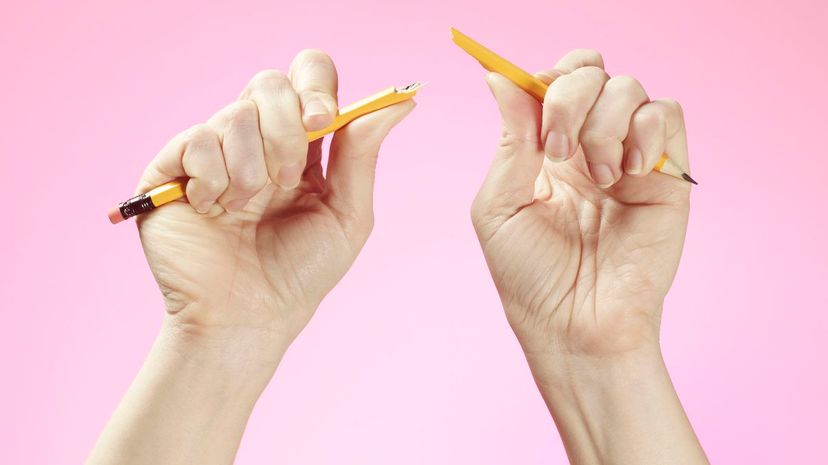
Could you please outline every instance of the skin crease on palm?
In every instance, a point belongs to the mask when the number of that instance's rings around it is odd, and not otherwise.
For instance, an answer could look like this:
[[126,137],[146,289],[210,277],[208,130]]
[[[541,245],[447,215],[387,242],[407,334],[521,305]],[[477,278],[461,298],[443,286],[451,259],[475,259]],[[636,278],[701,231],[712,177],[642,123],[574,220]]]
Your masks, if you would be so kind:
[[[250,414],[290,344],[306,325],[320,302],[345,274],[367,240],[373,225],[373,186],[378,153],[383,139],[415,106],[409,100],[363,116],[334,133],[324,174],[321,141],[308,143],[306,132],[327,127],[337,112],[337,75],[332,60],[321,51],[307,50],[296,56],[287,74],[267,70],[255,75],[237,100],[203,123],[175,136],[147,167],[137,189],[141,193],[177,178],[188,178],[185,198],[138,218],[137,224],[147,260],[164,297],[167,318],[147,360],[93,449],[88,465],[200,464],[232,464]],[[707,460],[684,413],[661,358],[658,336],[663,301],[678,267],[689,211],[689,184],[651,170],[663,152],[686,169],[688,160],[683,116],[677,102],[649,99],[640,83],[629,77],[609,78],[596,51],[575,50],[562,58],[551,71],[537,75],[551,84],[542,105],[499,74],[486,76],[504,121],[500,145],[471,210],[472,220],[509,322],[517,336],[573,464],[704,464]]]

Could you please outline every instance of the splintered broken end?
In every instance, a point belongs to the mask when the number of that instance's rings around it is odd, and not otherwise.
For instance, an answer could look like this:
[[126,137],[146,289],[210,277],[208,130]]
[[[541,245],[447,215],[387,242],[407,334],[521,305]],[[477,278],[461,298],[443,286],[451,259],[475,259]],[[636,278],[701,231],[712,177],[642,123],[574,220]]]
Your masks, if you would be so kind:
[[416,82],[400,87],[396,88],[396,92],[401,93],[413,92],[419,89],[427,84],[426,82]]

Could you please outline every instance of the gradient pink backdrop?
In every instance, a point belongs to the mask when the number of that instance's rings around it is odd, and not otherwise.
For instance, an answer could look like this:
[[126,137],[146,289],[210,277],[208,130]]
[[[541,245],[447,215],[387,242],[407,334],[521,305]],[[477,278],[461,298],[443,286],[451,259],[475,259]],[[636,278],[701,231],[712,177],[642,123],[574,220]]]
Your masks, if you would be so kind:
[[142,168],[167,139],[233,100],[256,70],[286,67],[295,52],[307,47],[323,48],[334,57],[341,75],[341,101],[345,104],[388,85],[427,79],[417,110],[394,131],[382,150],[376,189],[376,230],[359,259],[291,349],[251,418],[237,463],[334,464],[565,464],[564,451],[502,312],[468,218],[468,206],[486,170],[499,134],[499,118],[477,64],[450,44],[448,29],[453,24],[532,70],[546,68],[571,47],[601,49],[611,74],[635,74],[655,97],[676,97],[686,109],[694,177],[698,178],[684,258],[666,305],[662,343],[675,384],[710,458],[717,463],[826,463],[828,320],[826,222],[826,56],[828,9],[823,1],[459,2],[316,1],[306,2],[15,1],[4,3],[0,27],[2,54],[0,136],[2,163],[2,315],[0,405],[0,464],[81,463],[147,354],[163,315],[159,294],[143,258],[133,223],[109,226],[105,209],[131,193]]

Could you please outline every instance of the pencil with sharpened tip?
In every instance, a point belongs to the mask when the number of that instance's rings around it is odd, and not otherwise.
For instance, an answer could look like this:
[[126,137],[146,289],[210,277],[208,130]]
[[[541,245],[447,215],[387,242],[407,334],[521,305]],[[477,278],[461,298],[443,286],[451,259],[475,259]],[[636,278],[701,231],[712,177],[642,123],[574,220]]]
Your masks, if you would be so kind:
[[[537,100],[542,103],[549,85],[510,62],[456,29],[451,27],[452,41],[474,58],[478,60],[485,69],[491,72],[495,72],[504,76]],[[654,170],[694,184],[699,184],[665,154],[663,154],[654,167]]]

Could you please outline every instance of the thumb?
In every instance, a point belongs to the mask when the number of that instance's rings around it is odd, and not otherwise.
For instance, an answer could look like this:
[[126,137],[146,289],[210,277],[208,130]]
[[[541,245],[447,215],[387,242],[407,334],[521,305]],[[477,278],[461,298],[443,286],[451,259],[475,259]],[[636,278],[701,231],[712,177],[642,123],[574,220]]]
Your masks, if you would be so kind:
[[490,73],[485,77],[498,105],[503,121],[503,134],[492,164],[472,207],[472,217],[479,234],[487,237],[494,231],[481,231],[481,228],[498,227],[522,207],[532,202],[534,195],[534,183],[541,169],[544,158],[540,135],[542,116],[542,108],[540,103],[505,77],[496,73]]
[[414,100],[407,100],[359,118],[336,132],[331,143],[327,172],[327,204],[344,218],[355,220],[368,226],[368,232],[373,220],[373,189],[376,164],[381,143],[393,127],[408,115],[415,107]]

